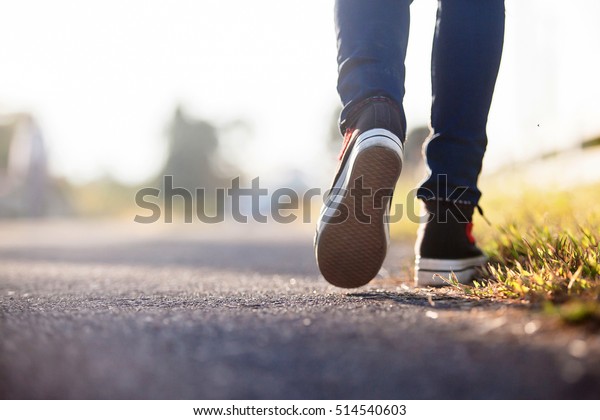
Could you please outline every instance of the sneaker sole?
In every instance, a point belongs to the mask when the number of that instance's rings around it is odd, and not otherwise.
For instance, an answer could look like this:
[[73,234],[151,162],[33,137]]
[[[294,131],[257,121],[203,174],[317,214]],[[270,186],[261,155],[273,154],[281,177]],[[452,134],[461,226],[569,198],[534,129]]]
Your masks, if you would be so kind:
[[[351,195],[347,194],[336,204],[330,204],[326,211],[330,216],[322,214],[315,242],[315,250],[318,267],[326,280],[333,285],[344,288],[355,288],[365,285],[376,276],[382,265],[386,255],[389,241],[388,227],[385,220],[389,205],[390,194],[382,198],[380,207],[375,201],[373,196],[363,199],[362,213],[371,221],[366,224],[366,219],[358,220]],[[373,135],[373,132],[385,132],[393,135],[385,130],[378,129],[365,132],[357,140],[348,164],[349,169],[345,176],[341,176],[336,188],[346,189],[355,185],[357,180],[362,176],[362,188],[378,191],[387,190],[392,194],[402,168],[402,150],[400,145],[390,137],[383,135]],[[339,209],[348,208],[345,220],[343,212]],[[336,217],[330,214],[340,211]]]
[[456,279],[460,284],[469,284],[473,279],[477,269],[485,264],[488,260],[487,256],[484,255],[465,259],[430,259],[417,257],[415,261],[415,286],[422,287],[432,286],[437,287],[450,285],[451,276]]

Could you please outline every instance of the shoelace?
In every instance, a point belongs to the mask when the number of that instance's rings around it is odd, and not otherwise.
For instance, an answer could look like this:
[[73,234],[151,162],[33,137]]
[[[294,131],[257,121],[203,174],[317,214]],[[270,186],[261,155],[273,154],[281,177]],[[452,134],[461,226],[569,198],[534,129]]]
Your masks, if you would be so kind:
[[492,226],[492,224],[489,220],[484,214],[483,210],[479,204],[478,205],[477,203],[476,208],[478,212],[486,222],[489,226]]

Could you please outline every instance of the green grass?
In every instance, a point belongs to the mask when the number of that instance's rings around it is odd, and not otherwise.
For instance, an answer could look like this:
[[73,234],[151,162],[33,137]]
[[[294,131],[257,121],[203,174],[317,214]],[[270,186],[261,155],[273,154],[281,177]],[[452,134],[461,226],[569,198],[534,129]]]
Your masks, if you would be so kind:
[[490,256],[490,262],[482,274],[480,281],[476,281],[473,286],[464,288],[465,293],[480,297],[504,299],[514,299],[542,306],[548,312],[559,314],[567,321],[576,322],[592,320],[600,323],[600,239],[597,226],[592,230],[590,226],[582,227],[575,231],[566,230],[541,224],[534,224],[525,229],[515,223],[499,229],[495,239],[490,241],[485,248]]
[[[481,202],[491,226],[475,215],[475,235],[479,244],[490,256],[490,262],[472,286],[453,284],[469,296],[496,300],[517,301],[556,316],[570,323],[590,322],[600,327],[600,184],[561,190],[552,190],[550,185],[544,188],[524,186],[519,176],[504,175],[483,181],[482,189],[485,193]],[[417,224],[404,217],[390,228],[395,239],[407,241],[414,241]],[[414,194],[407,194],[411,184],[400,184],[394,198],[395,203],[403,203],[414,198]]]
[[494,209],[492,219],[503,218],[500,224],[483,229],[480,243],[490,257],[490,262],[474,285],[461,288],[466,294],[486,298],[516,300],[527,303],[548,313],[558,315],[564,320],[572,323],[591,322],[600,326],[600,187],[596,185],[562,192],[534,191],[528,190],[517,196],[508,197],[498,194],[490,198],[487,207]]

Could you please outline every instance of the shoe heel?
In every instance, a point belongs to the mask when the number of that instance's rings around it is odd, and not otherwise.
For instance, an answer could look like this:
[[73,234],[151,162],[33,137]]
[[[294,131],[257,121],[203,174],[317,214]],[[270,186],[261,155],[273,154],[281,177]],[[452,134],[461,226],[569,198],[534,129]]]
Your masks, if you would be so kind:
[[486,254],[474,257],[454,260],[430,259],[417,257],[415,261],[415,273],[414,280],[416,286],[421,287],[431,286],[436,287],[451,285],[454,280],[461,284],[468,284],[472,282],[477,273],[477,269],[484,265],[488,260]]
[[[376,276],[385,258],[388,245],[387,228],[384,221],[387,210],[387,201],[375,204],[374,197],[364,199],[358,213],[353,198],[348,193],[341,201],[339,207],[348,209],[346,217],[342,220],[331,219],[323,225],[318,235],[316,246],[317,265],[327,282],[339,287],[352,288],[363,286]],[[392,192],[402,169],[402,157],[392,149],[378,145],[361,148],[353,162],[346,185],[350,188],[354,188],[357,179],[362,178],[362,188],[378,191],[385,189]],[[358,214],[368,216],[370,223],[357,218]]]

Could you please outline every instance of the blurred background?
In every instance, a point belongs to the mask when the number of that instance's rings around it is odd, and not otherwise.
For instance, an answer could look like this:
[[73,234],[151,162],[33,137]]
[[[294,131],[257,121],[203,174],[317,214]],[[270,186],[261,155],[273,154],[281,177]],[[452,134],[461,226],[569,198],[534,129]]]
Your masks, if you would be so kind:
[[[340,140],[336,125],[340,105],[336,92],[336,49],[333,22],[333,0],[278,1],[274,0],[120,1],[0,1],[0,13],[4,17],[0,32],[0,216],[4,218],[75,217],[131,217],[140,211],[134,204],[134,193],[142,187],[160,187],[162,175],[173,175],[175,185],[191,189],[225,187],[238,175],[246,185],[257,176],[264,188],[291,187],[300,192],[312,187],[328,188]],[[507,27],[504,54],[489,124],[489,148],[484,164],[483,182],[514,190],[516,181],[539,188],[557,189],[600,182],[600,83],[598,79],[600,35],[600,3],[596,0],[573,0],[567,3],[556,0],[506,0]],[[419,147],[427,135],[430,101],[429,64],[437,1],[415,0],[412,6],[412,21],[408,54],[405,106],[409,128],[410,173],[402,176],[412,186],[423,174]],[[510,173],[511,183],[503,182]]]

